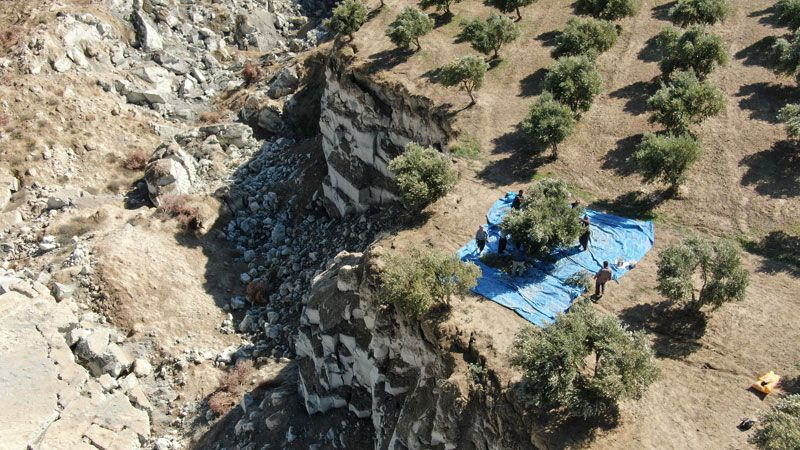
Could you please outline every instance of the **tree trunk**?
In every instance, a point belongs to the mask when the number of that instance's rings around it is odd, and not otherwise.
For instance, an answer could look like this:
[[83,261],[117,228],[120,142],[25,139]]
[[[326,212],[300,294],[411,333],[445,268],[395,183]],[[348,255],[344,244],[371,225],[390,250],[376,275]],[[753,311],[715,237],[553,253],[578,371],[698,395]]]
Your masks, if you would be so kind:
[[354,36],[353,33],[349,33],[348,36],[348,42],[352,42],[354,40]]
[[493,59],[498,59],[499,57],[499,47],[497,48],[495,48],[494,51]]
[[521,12],[519,7],[516,8],[517,17],[517,21],[521,21],[522,19]]
[[468,87],[466,89],[471,100],[469,106],[476,104],[476,101],[473,95],[472,89]]
[[552,150],[553,156],[555,159],[558,159],[558,144],[556,143],[555,142],[552,146]]

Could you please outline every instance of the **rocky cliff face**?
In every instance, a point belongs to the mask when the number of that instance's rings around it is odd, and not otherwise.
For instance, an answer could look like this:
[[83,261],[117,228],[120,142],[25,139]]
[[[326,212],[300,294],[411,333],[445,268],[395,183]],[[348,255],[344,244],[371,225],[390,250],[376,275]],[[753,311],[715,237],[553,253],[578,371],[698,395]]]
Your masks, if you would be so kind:
[[429,99],[411,94],[403,86],[376,82],[365,73],[346,67],[333,57],[326,70],[326,81],[321,103],[320,127],[328,170],[323,186],[330,211],[343,216],[351,212],[359,212],[374,204],[381,204],[397,200],[392,185],[393,174],[387,169],[390,159],[399,154],[406,143],[413,141],[420,144],[443,148],[450,138],[451,130],[446,118],[435,108]]
[[440,323],[408,321],[395,314],[394,309],[382,303],[374,279],[381,269],[380,247],[374,247],[367,255],[343,252],[334,259],[325,271],[315,278],[310,295],[306,300],[296,345],[299,362],[299,389],[309,413],[323,413],[334,408],[347,408],[360,418],[371,421],[374,427],[374,449],[458,448],[503,449],[532,448],[530,429],[510,392],[503,389],[496,375],[483,369],[486,360],[477,348],[474,336],[467,336],[452,326],[445,331]]

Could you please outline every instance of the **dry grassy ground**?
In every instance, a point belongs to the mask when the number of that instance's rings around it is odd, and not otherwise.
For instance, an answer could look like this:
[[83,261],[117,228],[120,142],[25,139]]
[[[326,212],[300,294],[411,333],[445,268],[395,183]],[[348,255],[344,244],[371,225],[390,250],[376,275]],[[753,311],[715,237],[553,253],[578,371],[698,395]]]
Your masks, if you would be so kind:
[[[656,193],[664,187],[643,185],[626,160],[644,132],[658,129],[649,123],[644,101],[658,88],[659,67],[650,40],[666,25],[670,2],[645,0],[638,16],[620,21],[624,30],[615,46],[597,60],[604,80],[603,91],[561,148],[558,162],[534,153],[515,129],[540,90],[543,76],[552,59],[554,36],[574,13],[569,0],[543,0],[523,9],[522,38],[501,50],[504,60],[490,70],[476,106],[465,110],[467,94],[430,83],[430,72],[457,56],[476,53],[465,43],[455,43],[459,19],[488,15],[491,9],[474,0],[467,0],[453,6],[455,17],[422,39],[423,50],[410,56],[394,50],[383,30],[409,2],[389,3],[355,36],[358,64],[386,81],[400,81],[416,93],[429,96],[452,110],[457,128],[481,141],[484,161],[461,163],[462,180],[454,192],[434,205],[432,218],[422,227],[399,234],[398,245],[419,241],[454,250],[470,239],[491,204],[506,191],[524,186],[534,176],[551,174],[568,179],[585,199],[599,208],[656,219],[656,249],[599,303],[599,308],[618,315],[631,326],[649,331],[664,374],[641,401],[625,403],[619,426],[608,430],[596,429],[585,432],[578,426],[550,427],[541,437],[550,447],[587,446],[594,448],[744,448],[748,436],[735,428],[741,417],[753,416],[773,403],[774,397],[763,400],[746,390],[758,372],[770,370],[796,377],[800,351],[795,344],[800,336],[793,312],[800,304],[796,293],[800,280],[788,269],[747,254],[745,263],[752,275],[745,302],[722,307],[706,320],[681,318],[658,307],[662,300],[655,291],[655,255],[660,248],[692,232],[719,237],[755,236],[774,229],[796,230],[800,213],[800,185],[793,180],[800,174],[782,143],[786,134],[775,118],[778,109],[799,96],[792,80],[780,80],[765,65],[770,36],[786,35],[788,30],[771,25],[770,1],[732,1],[733,16],[710,30],[721,35],[730,48],[731,62],[710,77],[729,97],[725,111],[696,129],[704,149],[704,157],[691,169],[683,198],[650,206],[635,202],[637,192]],[[457,305],[454,323],[493,337],[499,365],[515,331],[524,321],[495,304],[474,297]]]

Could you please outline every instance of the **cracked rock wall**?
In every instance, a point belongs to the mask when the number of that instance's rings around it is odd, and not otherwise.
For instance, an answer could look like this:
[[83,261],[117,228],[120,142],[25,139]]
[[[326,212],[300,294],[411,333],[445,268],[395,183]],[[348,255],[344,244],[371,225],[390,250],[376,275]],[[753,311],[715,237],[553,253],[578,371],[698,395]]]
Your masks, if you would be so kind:
[[397,199],[393,185],[393,175],[388,168],[389,161],[400,153],[405,145],[411,141],[441,149],[445,147],[452,133],[447,121],[429,99],[413,95],[400,85],[378,84],[362,73],[346,68],[339,67],[338,61],[333,57],[326,70],[326,81],[321,103],[320,129],[322,136],[322,144],[328,168],[323,187],[330,211],[340,215],[363,211],[371,205],[391,202]]
[[367,254],[342,252],[331,262],[326,270],[314,279],[311,292],[307,298],[296,343],[299,369],[299,390],[309,414],[324,413],[334,408],[346,408],[359,418],[372,421],[374,429],[374,449],[447,449],[464,448],[487,449],[532,449],[530,426],[512,394],[502,389],[502,383],[491,375],[480,389],[471,388],[467,376],[457,367],[456,360],[472,350],[472,336],[467,344],[461,332],[444,337],[433,325],[407,321],[395,314],[393,308],[382,304],[374,281],[380,270],[380,247],[374,246]]

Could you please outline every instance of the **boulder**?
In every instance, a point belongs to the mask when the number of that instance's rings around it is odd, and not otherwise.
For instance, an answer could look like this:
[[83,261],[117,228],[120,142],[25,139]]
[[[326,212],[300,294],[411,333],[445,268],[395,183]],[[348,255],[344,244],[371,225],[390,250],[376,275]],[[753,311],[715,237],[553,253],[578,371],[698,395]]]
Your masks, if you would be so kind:
[[9,203],[11,199],[12,193],[19,191],[19,181],[7,168],[0,168],[0,210],[4,209]]
[[279,71],[272,80],[269,87],[268,94],[271,98],[276,99],[283,97],[294,92],[297,88],[299,84],[299,79],[294,69],[289,67],[285,67]]
[[222,123],[201,127],[198,131],[206,137],[215,135],[219,143],[226,148],[231,145],[238,147],[245,147],[255,145],[255,140],[253,139],[252,128],[245,124],[239,123]]
[[121,95],[125,97],[128,103],[139,105],[146,105],[165,104],[169,95],[169,92],[157,89],[141,87],[124,80],[116,80],[114,83],[115,90]]
[[161,145],[154,153],[146,167],[144,177],[148,190],[149,198],[155,205],[159,205],[159,197],[166,195],[180,195],[187,194],[191,191],[196,172],[196,163],[193,157],[185,151],[175,142]]
[[52,65],[54,70],[60,73],[66,72],[72,68],[73,64],[71,60],[65,55],[63,55],[53,61]]
[[241,14],[236,17],[236,24],[234,34],[234,41],[240,50],[246,50],[252,48],[262,51],[268,51],[275,47],[280,35],[275,26],[275,17],[270,11],[262,9],[256,9],[245,14]]
[[276,103],[270,103],[259,111],[257,118],[257,125],[262,129],[270,133],[277,134],[283,129],[285,125],[282,116],[281,108]]
[[133,10],[133,13],[131,19],[136,34],[139,47],[141,50],[149,52],[159,51],[163,50],[164,46],[163,40],[156,27],[142,10]]

